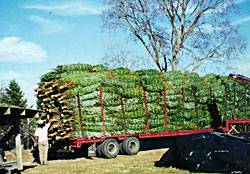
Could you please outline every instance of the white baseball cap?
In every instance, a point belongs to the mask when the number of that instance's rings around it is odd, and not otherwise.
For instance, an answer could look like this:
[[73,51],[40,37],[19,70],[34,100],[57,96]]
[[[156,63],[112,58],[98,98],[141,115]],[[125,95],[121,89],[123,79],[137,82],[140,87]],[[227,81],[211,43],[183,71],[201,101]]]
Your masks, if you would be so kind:
[[39,120],[38,123],[39,124],[43,124],[43,120]]

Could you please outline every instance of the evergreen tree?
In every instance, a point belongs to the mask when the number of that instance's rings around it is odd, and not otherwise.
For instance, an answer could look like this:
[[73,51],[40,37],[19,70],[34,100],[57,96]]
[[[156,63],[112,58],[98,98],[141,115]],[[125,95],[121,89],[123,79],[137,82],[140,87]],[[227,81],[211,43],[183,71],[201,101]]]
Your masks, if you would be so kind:
[[8,87],[5,88],[0,95],[1,101],[2,102],[7,104],[21,107],[26,108],[27,106],[27,99],[23,99],[24,95],[24,94],[20,87],[16,81],[17,80],[12,80],[8,86]]
[[1,84],[0,91],[0,104],[3,104],[4,103],[2,99],[2,95],[4,92],[6,87],[5,87],[2,85]]

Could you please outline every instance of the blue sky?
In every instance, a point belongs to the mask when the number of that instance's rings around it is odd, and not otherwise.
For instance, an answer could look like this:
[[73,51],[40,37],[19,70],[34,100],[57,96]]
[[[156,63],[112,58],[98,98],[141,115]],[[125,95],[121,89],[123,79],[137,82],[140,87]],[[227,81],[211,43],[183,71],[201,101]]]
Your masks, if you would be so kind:
[[[111,35],[103,31],[101,27],[101,21],[100,16],[101,12],[104,8],[102,4],[102,0],[39,0],[0,0],[0,85],[7,85],[11,79],[16,79],[24,92],[29,105],[35,105],[36,98],[34,97],[35,93],[33,90],[37,87],[37,83],[41,75],[51,70],[60,64],[85,63],[95,65],[100,63],[100,59],[104,56],[107,45],[119,45],[130,48],[142,50],[140,45],[127,44],[125,41],[126,33],[120,32]],[[250,76],[249,68],[250,64],[250,0],[237,0],[241,8],[241,12],[232,18],[232,23],[241,24],[240,32],[246,39],[248,44],[246,52],[240,56],[240,60],[234,63],[234,67],[238,68],[237,73]]]

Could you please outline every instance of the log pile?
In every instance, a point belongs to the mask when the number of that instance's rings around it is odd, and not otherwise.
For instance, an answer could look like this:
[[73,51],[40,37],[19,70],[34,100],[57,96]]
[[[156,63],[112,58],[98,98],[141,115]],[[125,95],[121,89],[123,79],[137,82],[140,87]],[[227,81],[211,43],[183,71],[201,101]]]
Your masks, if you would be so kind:
[[[161,132],[166,131],[165,121],[165,116],[167,113],[168,131],[172,131],[210,128],[213,121],[211,114],[211,106],[218,108],[219,114],[222,118],[222,123],[227,119],[237,118],[238,119],[247,117],[250,113],[250,93],[249,86],[245,86],[235,83],[224,76],[219,76],[212,74],[202,77],[195,73],[190,73],[184,74],[178,71],[169,72],[163,73],[156,70],[145,70],[133,71],[123,68],[113,69],[113,70],[105,68],[101,65],[93,66],[85,64],[73,64],[69,65],[59,66],[52,71],[42,76],[38,88],[34,90],[37,92],[38,104],[45,112],[49,113],[53,121],[49,136],[53,143],[81,137],[78,100],[77,96],[79,96],[84,136],[88,138],[103,137],[103,133],[102,110],[104,114],[105,126],[105,136],[116,135],[147,133],[149,128],[151,132]],[[100,100],[100,86],[101,84],[102,100]],[[234,91],[236,91],[237,98],[234,97]],[[164,86],[166,95],[164,100]],[[103,105],[103,111],[101,107],[101,102]],[[126,118],[124,126],[124,117]]]

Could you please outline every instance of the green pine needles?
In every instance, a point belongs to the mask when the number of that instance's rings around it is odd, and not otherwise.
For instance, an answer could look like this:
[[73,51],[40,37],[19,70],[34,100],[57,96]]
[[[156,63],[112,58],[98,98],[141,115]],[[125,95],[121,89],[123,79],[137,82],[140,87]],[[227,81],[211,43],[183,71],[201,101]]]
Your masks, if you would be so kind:
[[[42,76],[38,93],[38,98],[44,109],[48,110],[52,108],[57,108],[57,112],[51,112],[51,116],[57,119],[57,124],[61,123],[65,126],[63,120],[72,118],[73,123],[68,125],[71,131],[70,136],[73,138],[81,137],[80,130],[79,112],[77,95],[79,95],[84,137],[91,138],[97,137],[101,138],[103,135],[100,95],[99,87],[101,84],[102,90],[102,97],[106,136],[111,135],[136,134],[147,133],[147,117],[149,121],[150,132],[162,132],[166,131],[165,118],[164,86],[166,90],[166,101],[168,129],[169,132],[183,130],[205,129],[210,128],[213,122],[209,105],[214,103],[217,107],[222,120],[221,124],[225,124],[226,120],[235,118],[239,119],[249,117],[250,113],[250,93],[249,86],[244,86],[229,79],[225,76],[219,76],[214,74],[210,74],[204,77],[200,77],[197,73],[190,73],[184,74],[179,71],[165,72],[160,72],[156,70],[145,70],[133,71],[124,68],[120,68],[111,70],[100,65],[94,66],[83,64],[73,64],[69,65],[59,66],[51,72]],[[74,83],[67,89],[60,90],[45,84],[51,81],[62,85],[70,81]],[[62,93],[65,97],[62,99],[53,96]],[[45,90],[50,91],[53,88],[51,95],[45,95]],[[70,108],[68,112],[63,111],[64,106]],[[125,119],[126,126],[125,128],[123,116]],[[148,116],[146,113],[146,107],[148,111]],[[145,97],[147,103],[145,105]],[[233,96],[236,92],[236,97]]]

